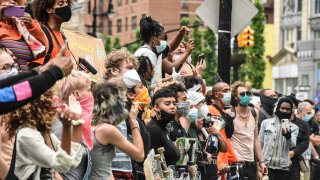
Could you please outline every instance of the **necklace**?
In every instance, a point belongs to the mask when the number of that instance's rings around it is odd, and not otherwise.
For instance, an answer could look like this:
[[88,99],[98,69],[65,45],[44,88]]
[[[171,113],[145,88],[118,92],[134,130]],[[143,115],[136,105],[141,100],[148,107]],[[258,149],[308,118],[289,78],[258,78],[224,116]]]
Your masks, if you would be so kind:
[[248,123],[249,121],[248,122],[249,112],[249,108],[248,110],[245,114],[245,115],[240,113],[240,112],[237,107],[237,112],[239,113],[237,113],[242,120],[244,120],[245,126],[246,127],[248,127]]

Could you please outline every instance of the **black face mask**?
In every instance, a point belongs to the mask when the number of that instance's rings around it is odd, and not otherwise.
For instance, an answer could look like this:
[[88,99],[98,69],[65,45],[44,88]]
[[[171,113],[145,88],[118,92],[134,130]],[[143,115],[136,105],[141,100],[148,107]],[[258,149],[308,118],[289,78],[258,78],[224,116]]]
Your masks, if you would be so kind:
[[275,114],[280,120],[283,119],[290,119],[292,114],[293,113],[283,112],[279,111],[281,110],[277,110],[275,113]]
[[67,6],[60,7],[55,9],[55,14],[61,18],[63,22],[67,22],[71,19],[72,15],[72,11],[70,6],[67,5]]
[[166,112],[163,110],[160,111],[161,118],[160,116],[162,124],[165,126],[170,122],[174,120],[175,116],[175,114],[170,114]]
[[261,106],[271,115],[275,106],[276,101],[277,103],[277,98],[271,98],[262,94],[260,96]]

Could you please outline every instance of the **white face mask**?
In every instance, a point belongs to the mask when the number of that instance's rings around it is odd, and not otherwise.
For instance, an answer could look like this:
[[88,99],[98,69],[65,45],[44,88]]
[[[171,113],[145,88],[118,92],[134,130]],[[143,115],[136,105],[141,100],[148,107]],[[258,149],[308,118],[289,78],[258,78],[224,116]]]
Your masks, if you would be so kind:
[[0,75],[0,80],[1,80],[14,76],[18,74],[18,70],[16,68],[12,68],[10,72],[5,72],[1,74]]
[[207,117],[207,116],[209,113],[209,109],[207,105],[205,103],[204,106],[203,104],[199,110],[199,118],[203,118]]

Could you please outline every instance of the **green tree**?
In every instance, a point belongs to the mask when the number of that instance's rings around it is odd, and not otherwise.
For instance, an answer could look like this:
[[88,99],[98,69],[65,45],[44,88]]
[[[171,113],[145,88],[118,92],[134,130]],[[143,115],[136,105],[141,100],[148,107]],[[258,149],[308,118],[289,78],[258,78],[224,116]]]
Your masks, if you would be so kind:
[[117,37],[115,37],[113,44],[113,48],[116,49],[120,49],[121,47],[120,43],[120,39],[117,35]]
[[216,83],[217,65],[216,46],[217,45],[216,36],[214,32],[208,27],[207,27],[205,31],[203,36],[204,42],[203,52],[206,58],[206,68],[204,72],[203,71],[202,76],[206,81],[207,85],[210,86],[214,85]]
[[[135,43],[128,46],[127,47],[128,51],[132,53],[134,53],[141,45],[142,41],[139,41]],[[135,33],[136,40],[139,40],[140,38],[140,30],[136,30]]]
[[265,70],[265,62],[263,58],[264,52],[265,51],[264,42],[265,42],[263,34],[264,30],[265,18],[264,7],[260,0],[255,0],[254,3],[257,8],[259,11],[257,15],[252,19],[251,23],[251,27],[254,31],[254,46],[252,47],[243,49],[242,51],[246,56],[246,61],[242,66],[241,64],[240,73],[240,77],[242,81],[250,83],[253,88],[262,88],[262,85],[265,74],[264,72]]
[[194,29],[193,30],[192,36],[189,38],[192,38],[194,40],[195,44],[195,48],[192,52],[191,56],[193,60],[197,60],[198,55],[202,54],[202,45],[203,47],[202,40],[203,34],[200,30],[200,28],[201,20],[198,18],[196,18],[193,22]]

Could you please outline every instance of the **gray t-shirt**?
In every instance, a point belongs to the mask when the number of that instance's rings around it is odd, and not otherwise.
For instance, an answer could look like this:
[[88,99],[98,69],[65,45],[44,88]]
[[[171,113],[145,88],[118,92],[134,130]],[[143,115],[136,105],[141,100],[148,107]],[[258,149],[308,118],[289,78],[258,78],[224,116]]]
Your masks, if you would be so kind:
[[[65,180],[83,180],[88,167],[88,151],[87,149],[84,141],[82,141],[82,147],[84,148],[83,153],[83,155],[80,164],[75,168],[71,168],[69,172],[64,174],[60,173],[60,174],[64,179]],[[62,131],[62,126],[63,126],[60,120],[56,120],[53,125],[52,128],[52,133],[55,134],[61,141]]]

